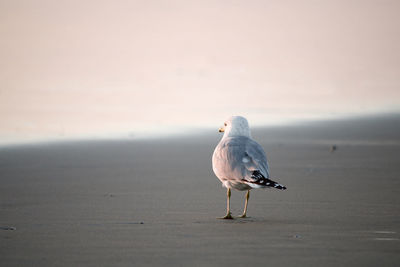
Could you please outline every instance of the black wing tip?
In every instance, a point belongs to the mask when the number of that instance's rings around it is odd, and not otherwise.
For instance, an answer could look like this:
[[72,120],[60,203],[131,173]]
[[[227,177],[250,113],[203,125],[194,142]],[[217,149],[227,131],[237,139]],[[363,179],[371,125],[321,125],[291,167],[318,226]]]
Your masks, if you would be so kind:
[[258,170],[254,170],[256,171],[253,171],[251,177],[258,180],[263,180],[261,179],[265,178],[263,174]]
[[280,190],[286,190],[287,188],[286,186],[279,184],[274,181],[270,180],[269,178],[265,178],[261,173],[261,172],[257,170],[253,171],[251,178],[258,179],[252,183],[260,185],[267,187],[273,187]]
[[287,188],[288,187],[278,184],[277,184],[273,187],[280,190],[286,190]]

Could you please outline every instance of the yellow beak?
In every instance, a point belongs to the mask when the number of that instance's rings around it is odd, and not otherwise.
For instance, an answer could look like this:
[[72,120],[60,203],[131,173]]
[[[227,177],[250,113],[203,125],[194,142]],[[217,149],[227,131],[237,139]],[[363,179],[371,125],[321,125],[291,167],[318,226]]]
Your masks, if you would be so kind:
[[225,130],[222,126],[220,129],[219,127],[219,132],[224,132]]

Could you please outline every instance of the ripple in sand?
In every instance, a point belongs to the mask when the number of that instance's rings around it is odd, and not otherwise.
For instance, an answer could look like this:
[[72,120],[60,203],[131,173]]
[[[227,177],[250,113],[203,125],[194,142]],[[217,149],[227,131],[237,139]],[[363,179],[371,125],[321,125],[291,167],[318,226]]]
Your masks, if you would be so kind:
[[8,226],[0,226],[0,230],[16,230],[16,227]]

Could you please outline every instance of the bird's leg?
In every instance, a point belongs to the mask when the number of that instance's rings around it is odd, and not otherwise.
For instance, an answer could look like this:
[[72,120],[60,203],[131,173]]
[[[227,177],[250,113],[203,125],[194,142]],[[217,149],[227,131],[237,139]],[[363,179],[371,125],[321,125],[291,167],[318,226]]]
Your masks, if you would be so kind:
[[227,190],[227,214],[223,217],[220,219],[233,219],[233,217],[231,215],[230,208],[230,204],[231,190],[229,187]]
[[248,203],[249,198],[250,194],[250,190],[248,190],[246,196],[245,205],[243,213],[240,217],[240,218],[244,218],[248,217],[246,215]]

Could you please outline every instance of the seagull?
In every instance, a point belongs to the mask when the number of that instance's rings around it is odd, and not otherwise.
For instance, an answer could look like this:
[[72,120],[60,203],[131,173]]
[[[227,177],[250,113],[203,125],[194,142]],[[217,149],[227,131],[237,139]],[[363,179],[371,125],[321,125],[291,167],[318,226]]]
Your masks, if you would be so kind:
[[246,118],[239,116],[232,116],[223,124],[225,125],[218,130],[225,133],[215,149],[212,158],[212,165],[214,173],[221,182],[223,186],[227,188],[227,214],[220,219],[233,219],[230,210],[230,205],[231,189],[235,189],[241,191],[247,190],[243,214],[239,217],[243,218],[247,217],[247,207],[251,189],[256,188],[274,188],[282,190],[286,190],[286,187],[274,181],[270,180],[269,169],[266,155],[262,147],[255,141],[251,138],[249,125]]

